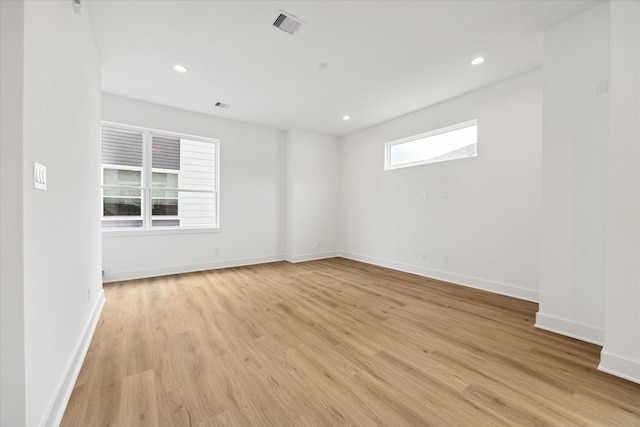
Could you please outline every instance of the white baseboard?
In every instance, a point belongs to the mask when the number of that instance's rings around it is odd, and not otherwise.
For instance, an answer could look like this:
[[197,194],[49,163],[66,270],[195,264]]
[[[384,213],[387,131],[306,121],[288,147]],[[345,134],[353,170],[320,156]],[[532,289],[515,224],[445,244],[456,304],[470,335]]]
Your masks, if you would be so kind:
[[483,290],[532,302],[538,302],[538,292],[535,290],[528,289],[493,281],[441,271],[398,262],[346,252],[341,252],[340,256],[349,259],[418,275],[468,287]]
[[604,341],[604,331],[603,329],[573,321],[538,312],[536,315],[536,320],[535,327],[584,341],[599,345],[603,345]]
[[598,367],[598,370],[623,378],[636,383],[640,383],[640,360],[632,360],[625,357],[613,354],[608,352],[605,345],[605,347],[601,352],[601,356],[600,363]]
[[39,425],[47,426],[57,426],[60,424],[80,371],[96,328],[100,315],[105,303],[104,292],[101,290],[82,335],[74,351],[71,359],[57,388],[53,398],[48,407],[43,418],[44,422]]
[[291,263],[296,263],[315,260],[333,258],[341,256],[339,251],[328,251],[330,252],[315,253],[299,255],[286,255],[285,260]]
[[259,264],[284,260],[284,256],[280,255],[273,255],[260,257],[231,259],[225,260],[202,263],[155,267],[151,268],[134,270],[110,272],[106,271],[103,280],[104,283],[153,277],[217,269]]

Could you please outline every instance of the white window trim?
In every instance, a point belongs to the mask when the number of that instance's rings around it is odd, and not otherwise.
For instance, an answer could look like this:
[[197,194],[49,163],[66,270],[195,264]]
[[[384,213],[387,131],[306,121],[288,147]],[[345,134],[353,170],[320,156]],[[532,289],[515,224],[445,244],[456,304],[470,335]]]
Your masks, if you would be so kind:
[[[144,199],[144,175],[142,167],[107,164],[101,164],[101,186],[102,202],[104,202],[104,189],[111,189],[138,190],[141,192],[141,203]],[[104,184],[104,169],[125,170],[141,172],[141,186],[129,186],[107,185]],[[137,216],[111,216],[105,217],[103,213],[101,220],[126,221],[142,221],[144,218],[144,213],[145,207],[143,202],[141,205],[141,215]],[[124,196],[108,196],[114,198],[127,198]]]
[[[133,228],[101,228],[102,234],[106,237],[146,235],[159,235],[213,233],[219,233],[221,228],[220,207],[220,190],[219,186],[220,170],[220,139],[177,132],[107,121],[101,121],[101,125],[139,132],[143,132],[143,168],[137,167],[124,166],[119,169],[142,170],[142,188],[144,201],[143,206],[143,216],[134,218],[128,217],[102,217],[102,219],[143,219],[143,224],[147,227]],[[216,212],[217,224],[213,226],[187,226],[171,227],[151,226],[153,218],[151,214],[151,209],[144,209],[145,205],[151,207],[152,166],[150,154],[152,147],[152,135],[168,136],[210,143],[214,144],[216,166],[215,171],[215,189],[207,193],[214,193],[216,198]],[[103,176],[101,172],[101,192],[103,188]],[[174,219],[178,217],[167,217],[163,216],[162,219]],[[165,171],[157,167],[155,171]],[[180,191],[195,191],[193,190],[184,190],[176,189]],[[104,164],[107,168],[111,165]]]
[[[384,170],[386,171],[421,165],[441,162],[441,160],[434,159],[405,163],[398,165],[391,165],[391,150],[393,146],[431,137],[442,134],[469,127],[478,125],[478,120],[476,119],[471,120],[431,131],[411,136],[385,143],[384,160]],[[458,160],[468,157],[460,157],[452,160]]]
[[[152,168],[151,173],[151,180],[149,188],[149,192],[151,193],[151,202],[153,198],[153,191],[170,191],[174,192],[179,193],[179,188],[168,187],[166,188],[153,188],[152,174],[157,173],[174,174],[178,176],[178,182],[180,182],[180,172],[172,169]],[[179,215],[153,215],[153,212],[151,212],[151,220],[174,220],[179,219]],[[163,197],[163,199],[173,199],[178,200],[179,197]],[[160,228],[157,226],[151,228],[155,229]],[[153,209],[152,203],[150,206],[151,210]]]

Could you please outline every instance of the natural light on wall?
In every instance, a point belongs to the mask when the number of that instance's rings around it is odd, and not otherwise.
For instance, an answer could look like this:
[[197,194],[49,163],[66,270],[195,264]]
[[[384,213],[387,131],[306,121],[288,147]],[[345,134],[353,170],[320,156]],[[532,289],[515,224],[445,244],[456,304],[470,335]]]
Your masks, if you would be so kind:
[[444,128],[386,143],[385,148],[385,170],[400,168],[477,156],[477,119]]

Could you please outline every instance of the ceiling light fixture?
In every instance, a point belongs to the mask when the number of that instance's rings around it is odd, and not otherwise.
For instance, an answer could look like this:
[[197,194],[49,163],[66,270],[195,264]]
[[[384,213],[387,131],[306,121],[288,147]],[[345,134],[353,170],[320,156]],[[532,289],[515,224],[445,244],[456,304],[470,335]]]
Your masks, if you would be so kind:
[[323,70],[327,68],[329,66],[325,63],[318,63],[317,62],[316,67],[319,70]]
[[180,64],[178,64],[173,67],[175,71],[182,73],[186,73],[188,70],[189,69],[185,66]]
[[485,59],[482,57],[475,57],[471,62],[472,65],[478,65],[483,63]]
[[345,115],[341,118],[345,121],[346,121],[350,120],[350,116],[346,115]]

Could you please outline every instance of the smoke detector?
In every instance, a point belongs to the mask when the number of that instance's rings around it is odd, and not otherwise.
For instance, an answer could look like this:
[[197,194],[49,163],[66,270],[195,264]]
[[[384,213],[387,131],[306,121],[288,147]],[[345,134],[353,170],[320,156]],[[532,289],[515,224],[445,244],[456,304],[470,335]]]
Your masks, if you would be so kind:
[[220,102],[216,102],[214,105],[219,108],[225,109],[229,109],[231,106],[231,105],[226,103]]
[[301,28],[304,24],[304,22],[287,12],[280,10],[278,13],[278,15],[273,23],[273,26],[292,35],[296,34]]

